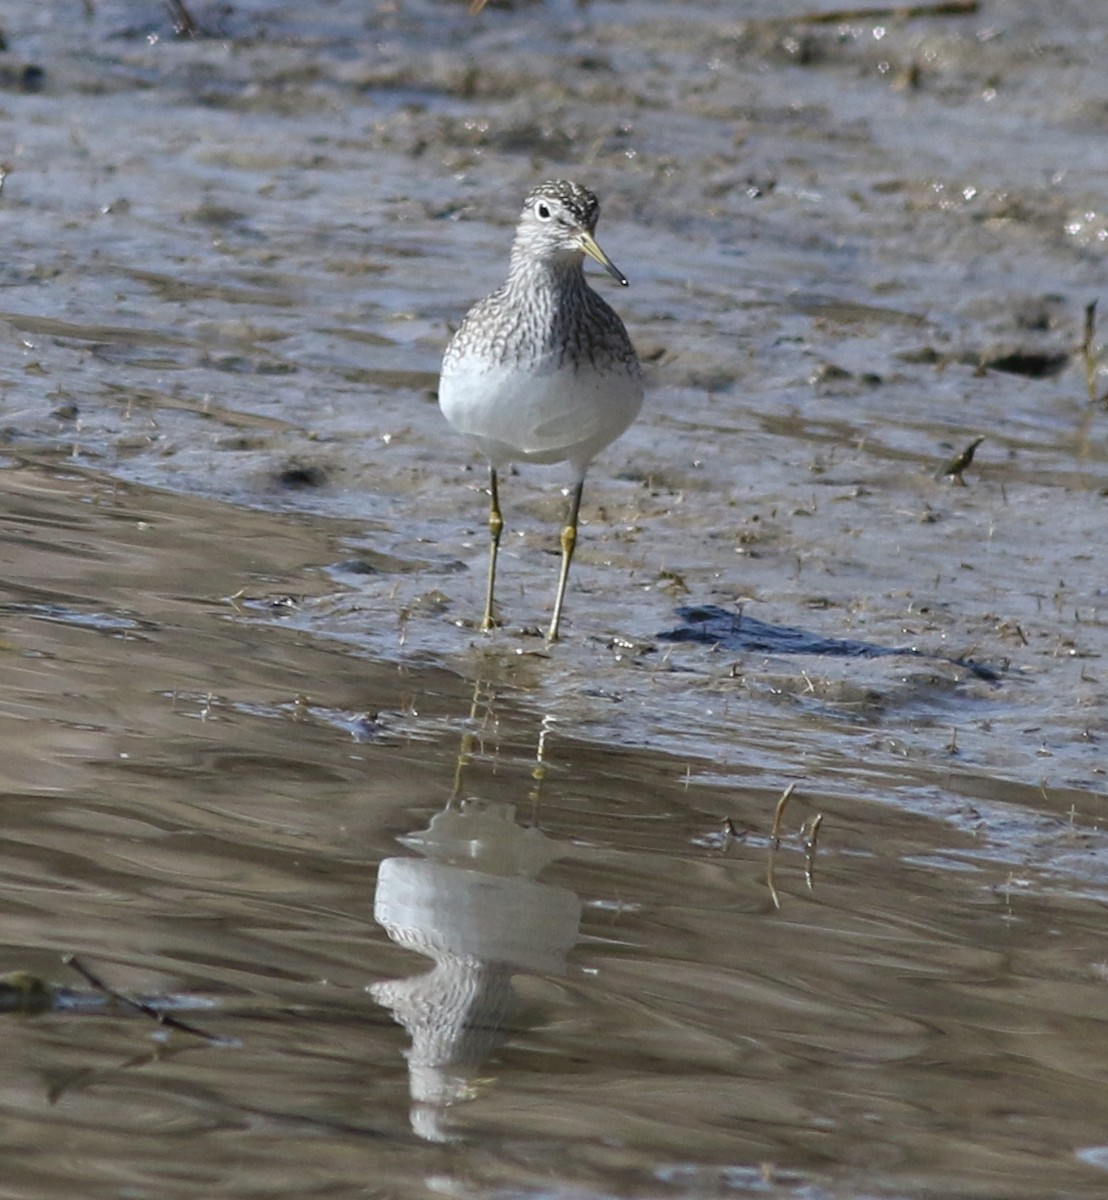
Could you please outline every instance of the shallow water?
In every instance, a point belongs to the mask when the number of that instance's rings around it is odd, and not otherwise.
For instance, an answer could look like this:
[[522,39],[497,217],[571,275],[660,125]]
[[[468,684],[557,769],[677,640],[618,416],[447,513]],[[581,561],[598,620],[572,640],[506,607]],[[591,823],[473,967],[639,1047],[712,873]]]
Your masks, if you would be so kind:
[[[80,987],[60,956],[73,951],[120,990],[205,1003],[189,1016],[230,1046],[158,1030],[137,1015],[63,1012],[11,1018],[0,1088],[6,1187],[12,1196],[351,1195],[942,1197],[1100,1196],[1105,1186],[1105,678],[1105,407],[1108,373],[1079,354],[1084,310],[1105,277],[1104,33],[1094,4],[995,3],[948,17],[777,21],[782,5],[612,3],[493,9],[470,21],[462,3],[337,3],[313,7],[260,3],[194,10],[210,37],[176,41],[160,5],[45,3],[5,14],[0,130],[7,254],[0,268],[0,715],[0,968]],[[605,203],[599,238],[633,283],[615,298],[649,365],[648,409],[591,472],[563,643],[548,651],[537,635],[553,597],[560,477],[536,469],[505,480],[504,630],[477,635],[485,549],[482,480],[440,419],[432,395],[447,329],[502,273],[518,200],[537,177],[580,175]],[[807,645],[671,639],[685,607],[812,638]],[[987,435],[960,488],[935,472],[978,433]],[[869,657],[828,652],[836,643],[918,651]],[[792,782],[776,848],[775,804]]]

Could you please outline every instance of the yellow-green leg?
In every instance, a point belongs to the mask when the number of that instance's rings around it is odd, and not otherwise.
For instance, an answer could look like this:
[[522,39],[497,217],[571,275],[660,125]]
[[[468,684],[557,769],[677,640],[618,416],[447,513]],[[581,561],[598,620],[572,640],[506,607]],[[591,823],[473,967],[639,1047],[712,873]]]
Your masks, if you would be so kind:
[[560,539],[562,555],[561,566],[553,614],[546,640],[552,642],[557,640],[570,566],[576,543],[578,518],[583,489],[583,480],[576,485],[571,500],[567,522],[562,530]]
[[494,614],[494,594],[498,549],[504,525],[499,505],[497,472],[495,467],[490,465],[490,509],[488,521],[490,536],[490,543],[485,610],[480,627],[482,631],[488,631],[495,627],[497,623]]

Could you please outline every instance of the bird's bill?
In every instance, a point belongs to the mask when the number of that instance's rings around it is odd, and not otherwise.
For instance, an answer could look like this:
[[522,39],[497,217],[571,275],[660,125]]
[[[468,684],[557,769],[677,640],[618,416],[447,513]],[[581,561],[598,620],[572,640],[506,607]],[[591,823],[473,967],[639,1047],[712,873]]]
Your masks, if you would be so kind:
[[623,286],[628,286],[628,281],[591,235],[582,230],[578,236],[578,243],[580,250],[597,262],[615,279]]

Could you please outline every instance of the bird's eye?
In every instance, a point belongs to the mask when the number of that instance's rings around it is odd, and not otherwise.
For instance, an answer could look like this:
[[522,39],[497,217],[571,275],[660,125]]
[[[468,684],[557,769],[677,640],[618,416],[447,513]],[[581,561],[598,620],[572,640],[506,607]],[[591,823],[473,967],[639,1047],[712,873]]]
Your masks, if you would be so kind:
[[534,211],[537,217],[543,221],[549,221],[552,216],[552,211],[546,202],[541,200],[535,203]]

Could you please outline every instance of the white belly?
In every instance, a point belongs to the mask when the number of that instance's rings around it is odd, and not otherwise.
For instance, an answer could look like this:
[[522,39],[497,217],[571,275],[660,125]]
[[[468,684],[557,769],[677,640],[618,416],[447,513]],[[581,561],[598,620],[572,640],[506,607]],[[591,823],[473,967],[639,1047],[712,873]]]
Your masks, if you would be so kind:
[[638,369],[615,362],[611,370],[598,371],[588,362],[575,369],[564,364],[522,373],[518,366],[487,365],[473,360],[444,369],[440,381],[439,402],[445,418],[495,465],[516,461],[542,463],[571,462],[582,476],[591,459],[626,430],[641,409],[643,390]]

